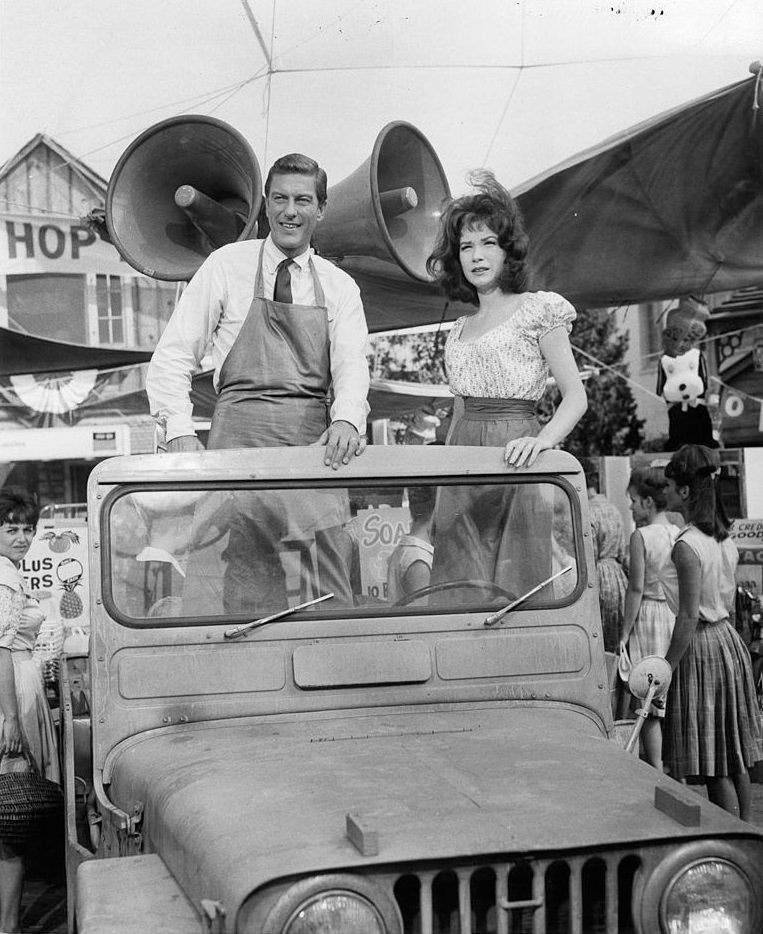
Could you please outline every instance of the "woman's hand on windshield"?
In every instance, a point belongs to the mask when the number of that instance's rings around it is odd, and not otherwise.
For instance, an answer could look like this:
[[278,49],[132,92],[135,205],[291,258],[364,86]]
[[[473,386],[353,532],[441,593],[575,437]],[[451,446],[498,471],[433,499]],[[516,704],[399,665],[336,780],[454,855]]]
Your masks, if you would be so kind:
[[529,467],[534,463],[541,451],[549,449],[551,445],[540,437],[531,437],[527,436],[515,439],[507,443],[504,452],[504,459],[508,466],[519,467]]

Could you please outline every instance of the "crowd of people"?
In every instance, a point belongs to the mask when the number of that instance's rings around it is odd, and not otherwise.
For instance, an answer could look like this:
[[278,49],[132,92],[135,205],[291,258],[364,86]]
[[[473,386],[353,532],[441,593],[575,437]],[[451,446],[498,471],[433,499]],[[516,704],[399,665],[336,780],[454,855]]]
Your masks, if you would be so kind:
[[[152,357],[146,384],[151,410],[163,432],[162,446],[171,453],[201,450],[192,422],[191,378],[211,346],[217,401],[211,425],[209,448],[323,444],[325,466],[337,470],[364,451],[369,381],[365,352],[367,333],[359,288],[347,274],[311,250],[311,239],[326,210],[326,174],[314,160],[297,153],[277,159],[264,183],[268,236],[229,244],[211,253],[182,295]],[[759,715],[748,654],[731,621],[736,556],[716,488],[717,454],[696,445],[676,451],[666,470],[634,470],[628,488],[636,529],[627,548],[621,516],[589,478],[589,504],[596,558],[605,649],[637,660],[654,654],[666,657],[674,676],[665,701],[654,705],[643,732],[645,758],[681,780],[694,775],[704,780],[714,803],[749,819],[749,768],[763,756]],[[471,177],[473,192],[447,203],[427,269],[449,299],[470,303],[475,311],[457,319],[447,338],[444,358],[455,406],[445,444],[500,446],[507,466],[532,466],[541,452],[561,445],[586,412],[587,398],[569,341],[576,310],[561,294],[533,290],[528,237],[517,203],[488,171]],[[55,741],[39,673],[31,666],[30,651],[41,622],[40,610],[24,588],[19,566],[30,545],[38,509],[26,494],[5,489],[0,499],[0,768],[29,753],[46,776],[59,780]],[[445,527],[461,505],[444,495],[436,502],[410,503],[415,524],[390,563],[390,586],[403,597],[434,577],[431,531]],[[0,841],[0,932],[18,932],[24,853]],[[536,570],[553,556],[534,554],[533,543],[551,539],[538,533],[532,502],[515,502],[517,516],[527,513],[525,558]],[[258,525],[242,515],[228,549],[246,566]],[[561,402],[545,425],[535,415],[550,374],[561,392]],[[687,523],[680,530],[668,517],[667,509],[682,512]]]

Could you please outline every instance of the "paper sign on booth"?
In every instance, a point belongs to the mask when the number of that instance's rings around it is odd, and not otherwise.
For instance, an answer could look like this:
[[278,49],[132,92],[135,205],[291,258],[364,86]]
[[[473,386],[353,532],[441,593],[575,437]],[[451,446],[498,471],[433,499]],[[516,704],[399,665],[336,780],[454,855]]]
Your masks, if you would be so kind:
[[763,592],[763,519],[737,519],[732,522],[730,529],[730,537],[739,550],[739,562],[736,576],[737,584],[745,589],[754,596],[760,596]]

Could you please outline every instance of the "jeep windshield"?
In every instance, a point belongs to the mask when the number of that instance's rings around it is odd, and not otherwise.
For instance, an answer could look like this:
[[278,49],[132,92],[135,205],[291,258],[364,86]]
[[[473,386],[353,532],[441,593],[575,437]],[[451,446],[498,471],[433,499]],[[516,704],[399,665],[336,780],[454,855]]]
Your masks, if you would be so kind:
[[495,612],[555,576],[501,621],[532,608],[561,606],[573,602],[581,585],[578,570],[582,552],[580,519],[573,509],[568,480],[519,474],[479,476],[465,483],[458,479],[346,480],[340,472],[320,481],[285,483],[237,483],[220,490],[188,485],[181,489],[154,484],[116,496],[106,510],[103,527],[107,546],[104,600],[111,615],[127,626],[165,626],[256,619],[331,593],[332,597],[299,612],[299,618],[369,617],[375,615]]

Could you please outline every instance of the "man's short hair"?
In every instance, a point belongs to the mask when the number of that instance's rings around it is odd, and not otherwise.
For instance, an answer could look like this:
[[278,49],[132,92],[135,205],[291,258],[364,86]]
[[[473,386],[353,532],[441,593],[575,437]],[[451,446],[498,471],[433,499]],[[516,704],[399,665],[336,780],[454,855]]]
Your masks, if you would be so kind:
[[272,177],[276,175],[299,174],[314,177],[317,197],[319,205],[323,206],[327,200],[327,175],[325,171],[315,160],[300,153],[291,153],[281,157],[274,162],[269,171],[266,179],[264,189],[266,197],[269,195]]
[[409,508],[412,520],[417,523],[423,522],[429,519],[433,512],[435,505],[436,487],[430,486],[416,486],[408,488],[408,494]]

